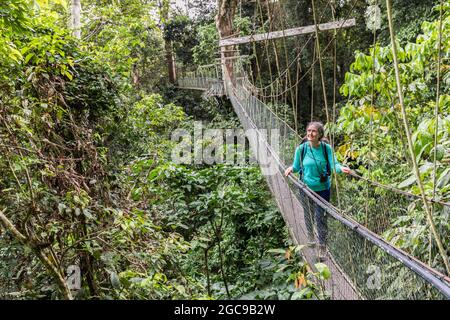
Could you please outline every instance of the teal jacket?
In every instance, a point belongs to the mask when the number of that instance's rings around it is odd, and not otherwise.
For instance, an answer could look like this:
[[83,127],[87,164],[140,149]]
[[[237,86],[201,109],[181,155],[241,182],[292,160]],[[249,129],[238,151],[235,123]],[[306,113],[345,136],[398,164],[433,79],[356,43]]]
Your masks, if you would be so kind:
[[[331,185],[329,177],[325,183],[320,182],[320,169],[322,173],[326,173],[326,161],[321,144],[316,148],[311,146],[309,142],[305,142],[296,148],[293,164],[293,172],[296,173],[300,171],[301,167],[303,167],[303,181],[312,191],[321,191],[330,189]],[[326,147],[331,172],[342,173],[341,166],[337,161],[329,144],[322,142]],[[303,147],[307,147],[302,166],[300,165],[300,161]]]

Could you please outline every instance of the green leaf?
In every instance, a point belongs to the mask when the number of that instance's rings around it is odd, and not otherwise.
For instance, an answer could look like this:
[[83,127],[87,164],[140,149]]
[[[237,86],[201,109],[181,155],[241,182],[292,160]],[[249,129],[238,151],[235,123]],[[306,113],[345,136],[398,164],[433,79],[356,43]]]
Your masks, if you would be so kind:
[[291,300],[296,300],[307,299],[311,298],[311,297],[313,293],[312,289],[310,287],[306,287],[299,291],[297,291],[291,296]]
[[284,249],[269,249],[268,252],[271,253],[283,254],[283,256],[286,252],[286,250]]
[[405,180],[401,182],[398,186],[398,188],[404,188],[409,186],[416,182],[416,178],[415,175],[413,175],[411,176]]
[[330,270],[329,270],[328,266],[322,263],[316,263],[315,266],[317,269],[321,277],[326,280],[330,278],[331,274]]
[[32,53],[29,53],[25,58],[24,62],[25,64],[29,62],[31,58],[36,54]]
[[73,76],[70,72],[66,71],[65,70],[64,74],[69,80],[73,80]]
[[436,185],[437,185],[438,188],[441,188],[449,184],[450,180],[450,168],[446,168],[440,175]]
[[116,272],[110,272],[110,280],[112,285],[115,289],[119,289],[120,287],[120,281],[119,277]]
[[289,267],[289,265],[285,264],[280,264],[278,270],[277,268],[276,273],[282,272],[283,270]]
[[94,220],[95,218],[90,211],[91,210],[86,209],[82,209],[84,210],[82,211],[84,216],[89,219]]

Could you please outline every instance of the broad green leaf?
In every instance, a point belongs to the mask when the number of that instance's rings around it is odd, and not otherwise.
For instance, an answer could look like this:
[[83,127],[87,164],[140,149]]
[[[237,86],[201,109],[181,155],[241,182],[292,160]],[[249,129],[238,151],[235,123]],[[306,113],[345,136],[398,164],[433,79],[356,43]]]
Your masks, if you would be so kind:
[[24,62],[25,64],[29,62],[30,60],[34,55],[34,53],[29,53],[25,58]]
[[449,184],[450,180],[450,168],[446,168],[440,175],[436,185],[437,185],[438,188],[442,188],[447,185]]
[[415,175],[413,175],[411,176],[405,180],[401,182],[398,186],[398,188],[404,188],[409,186],[416,182],[416,178]]
[[283,254],[283,256],[286,252],[286,250],[284,249],[269,249],[268,252],[271,253]]
[[291,300],[295,300],[308,299],[312,297],[313,293],[312,289],[310,287],[306,287],[299,291],[297,291],[291,296]]
[[322,263],[316,263],[315,266],[317,269],[322,278],[326,280],[330,278],[331,274],[330,270],[329,270],[328,266]]

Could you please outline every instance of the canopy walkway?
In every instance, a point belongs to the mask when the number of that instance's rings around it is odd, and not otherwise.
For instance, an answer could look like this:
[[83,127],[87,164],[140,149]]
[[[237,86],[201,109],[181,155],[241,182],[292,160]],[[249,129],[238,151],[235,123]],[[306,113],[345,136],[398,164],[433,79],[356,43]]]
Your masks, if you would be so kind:
[[[380,235],[386,228],[393,215],[400,214],[392,206],[393,200],[407,207],[411,202],[411,195],[384,190],[380,192],[373,192],[376,186],[373,182],[367,181],[366,187],[349,183],[346,192],[351,200],[341,199],[339,209],[330,203],[325,202],[301,182],[291,176],[285,178],[284,171],[291,163],[295,149],[302,139],[291,126],[274,113],[270,107],[256,97],[255,93],[256,89],[250,82],[245,72],[235,63],[232,77],[222,80],[220,64],[201,67],[198,71],[187,75],[179,80],[179,88],[202,90],[211,95],[227,95],[244,129],[254,129],[247,136],[253,153],[257,159],[294,242],[305,246],[308,242],[307,231],[309,220],[304,218],[314,214],[314,206],[319,206],[324,209],[328,218],[328,239],[325,263],[331,271],[332,278],[322,283],[332,299],[450,299],[450,279],[407,253],[385,241]],[[354,193],[364,193],[367,197],[366,202],[374,201],[376,217],[372,216],[362,205],[352,202],[351,197]],[[313,267],[316,262],[314,248],[303,246],[302,251],[305,260]]]

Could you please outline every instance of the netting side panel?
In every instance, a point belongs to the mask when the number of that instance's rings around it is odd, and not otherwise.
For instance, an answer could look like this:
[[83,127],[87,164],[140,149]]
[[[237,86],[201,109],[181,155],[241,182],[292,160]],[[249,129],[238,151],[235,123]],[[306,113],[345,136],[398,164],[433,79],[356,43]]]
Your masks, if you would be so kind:
[[[340,202],[347,215],[370,230],[379,235],[387,241],[435,269],[442,274],[446,273],[445,266],[433,237],[427,220],[424,205],[420,197],[396,192],[375,186],[369,181],[346,176],[338,178],[340,193]],[[442,227],[448,219],[450,212],[450,207],[440,204],[430,204],[433,208],[433,216],[436,222]],[[440,233],[443,243],[450,243],[450,234],[441,229]],[[335,204],[338,199],[334,199]]]

